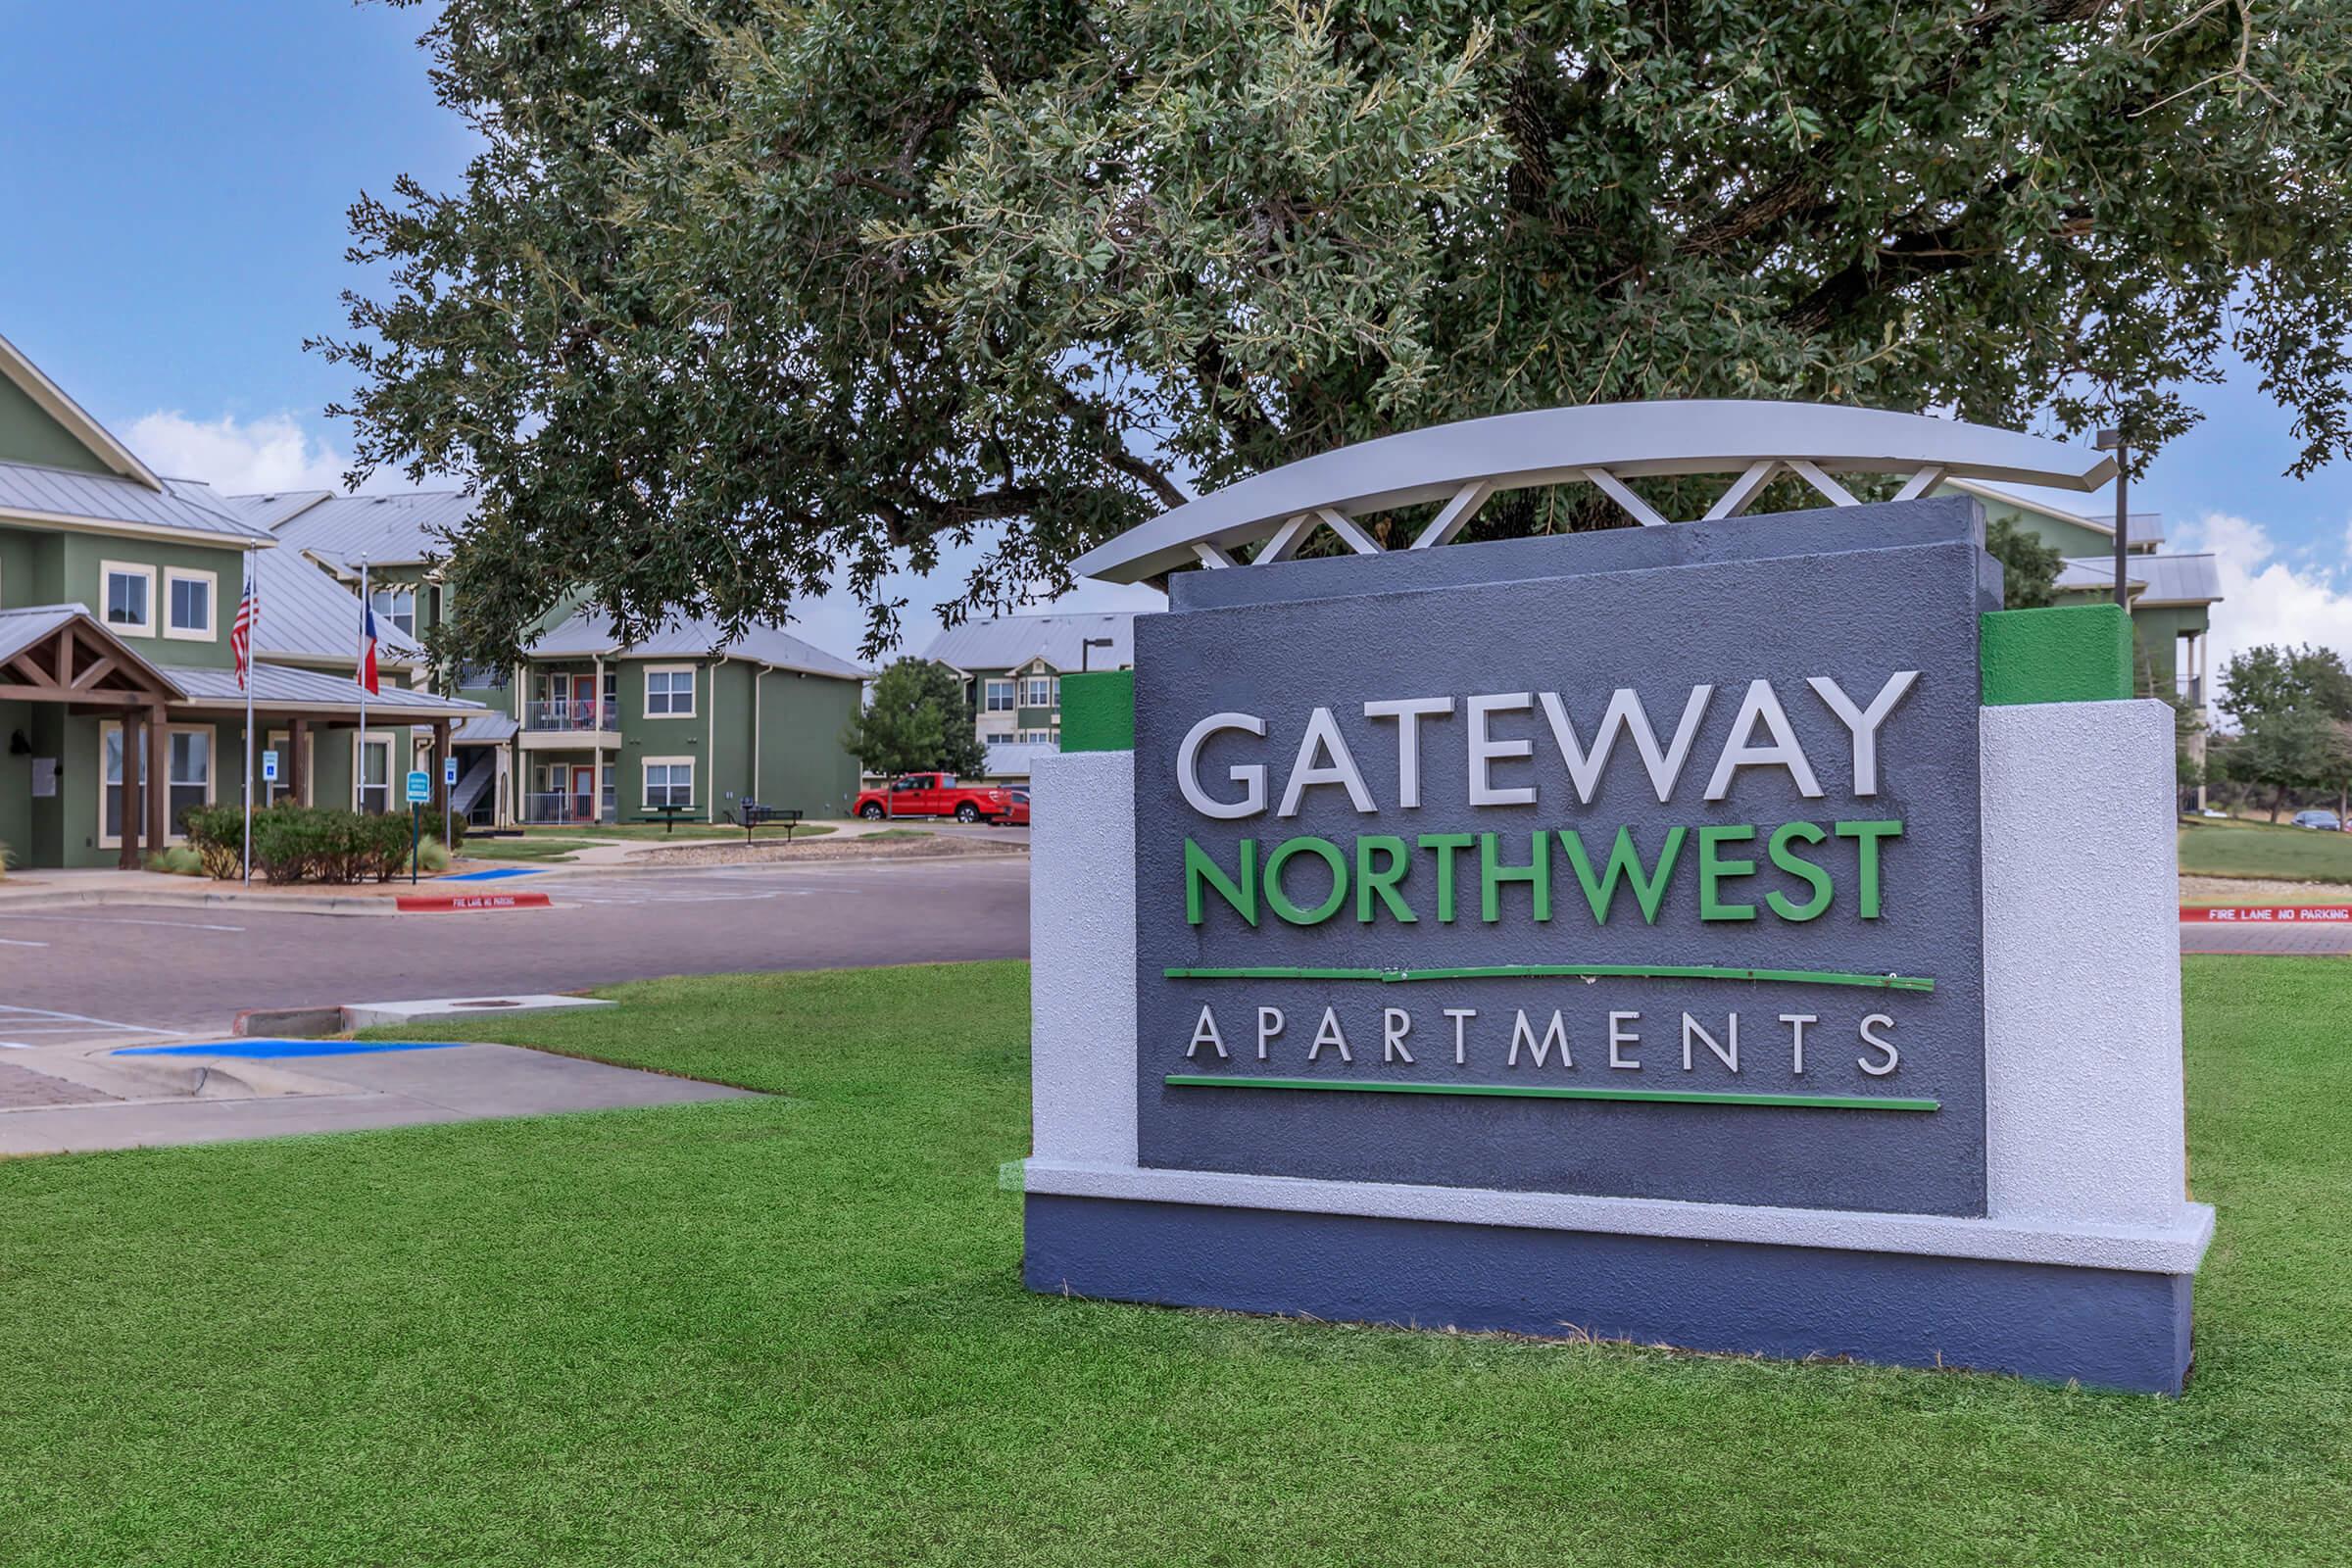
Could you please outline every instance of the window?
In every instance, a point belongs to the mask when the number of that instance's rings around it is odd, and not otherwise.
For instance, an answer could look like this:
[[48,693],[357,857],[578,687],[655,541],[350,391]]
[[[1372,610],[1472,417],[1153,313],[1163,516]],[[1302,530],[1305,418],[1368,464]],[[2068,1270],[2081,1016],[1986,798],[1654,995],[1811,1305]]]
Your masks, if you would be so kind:
[[984,710],[991,712],[1009,712],[1015,710],[1015,682],[1009,678],[992,678],[984,682]]
[[692,759],[646,759],[644,765],[644,805],[649,809],[669,807],[686,808],[693,804],[694,764]]
[[[209,726],[167,726],[169,837],[183,837],[185,812],[190,808],[208,804],[214,798],[211,765],[213,734]],[[102,726],[103,775],[102,842],[120,845],[123,819],[123,729],[118,721]],[[144,745],[131,772],[142,790],[147,780]]]
[[362,811],[382,813],[389,810],[391,804],[390,765],[391,743],[389,737],[369,734],[361,749],[362,768],[357,808]]
[[1052,729],[1029,729],[1020,731],[1017,738],[1020,744],[1054,744],[1057,740],[1057,732]]
[[1043,675],[1032,675],[1026,678],[1023,706],[1032,709],[1050,709],[1057,707],[1057,684],[1054,677]]
[[138,635],[152,635],[156,568],[150,565],[106,562],[102,564],[104,618],[107,625],[118,632]]
[[388,622],[404,633],[413,636],[416,629],[416,589],[408,584],[371,589],[370,602],[378,618]]
[[691,717],[695,711],[695,671],[692,665],[649,666],[646,672],[646,694],[645,710],[648,717]]
[[173,835],[184,834],[186,810],[207,804],[211,796],[211,772],[210,768],[212,734],[208,729],[174,730],[168,735],[170,820]]
[[167,567],[164,572],[167,615],[164,635],[170,639],[215,641],[215,604],[218,592],[218,578],[215,572],[172,567]]

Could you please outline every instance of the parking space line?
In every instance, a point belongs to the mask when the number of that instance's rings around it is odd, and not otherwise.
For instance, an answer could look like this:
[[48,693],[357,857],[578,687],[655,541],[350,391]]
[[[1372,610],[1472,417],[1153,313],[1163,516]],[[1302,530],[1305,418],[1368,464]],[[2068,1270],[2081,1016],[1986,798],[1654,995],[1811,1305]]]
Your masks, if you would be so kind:
[[242,926],[219,923],[128,917],[80,916],[63,915],[45,912],[0,913],[0,919],[35,920],[45,923],[94,923],[108,925],[157,926],[184,930],[205,930],[236,933],[245,930]]
[[0,1026],[13,1035],[85,1033],[91,1030],[148,1035],[183,1035],[183,1031],[97,1018],[56,1010],[0,1004]]

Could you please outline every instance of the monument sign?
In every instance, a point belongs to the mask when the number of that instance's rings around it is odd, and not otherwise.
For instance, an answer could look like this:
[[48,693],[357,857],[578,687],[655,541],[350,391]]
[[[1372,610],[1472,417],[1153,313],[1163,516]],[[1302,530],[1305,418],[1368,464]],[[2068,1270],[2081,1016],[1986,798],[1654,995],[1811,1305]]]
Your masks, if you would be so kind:
[[[1369,499],[1336,453],[1196,502],[1213,565],[1254,525],[1266,540],[1248,567],[1176,574],[1168,613],[1138,620],[1135,672],[1066,688],[1065,755],[1041,767],[1035,869],[1037,1150],[1027,1168],[1027,1280],[1037,1290],[1404,1324],[1626,1338],[1704,1348],[1981,1367],[2174,1392],[2188,1365],[2188,1284],[2211,1228],[2182,1186],[2168,710],[2127,700],[2117,609],[2005,612],[1974,500],[1919,497],[1921,471],[1961,471],[1972,436],[1984,468],[2084,484],[2104,475],[2065,447],[1886,415],[1858,454],[1834,445],[1851,411],[1819,411],[1829,431],[1787,453],[1622,452],[1636,473],[1760,466],[1821,478],[1829,509],[1472,545],[1380,551],[1355,517],[1406,502],[1392,442],[1420,443],[1442,521],[1472,485],[1558,482],[1557,466],[1497,465],[1515,420],[1487,420],[1360,448]],[[1912,498],[1864,507],[1828,475],[1909,443]],[[1099,553],[1112,575],[1163,568],[1185,507]],[[1538,454],[1575,446],[1578,421],[1618,410],[1514,416]],[[1300,518],[1336,529],[1356,554],[1296,562]],[[1256,486],[1263,515],[1235,523],[1234,495]],[[1461,450],[1498,471],[1461,477]],[[1736,424],[1744,405],[1699,406]]]

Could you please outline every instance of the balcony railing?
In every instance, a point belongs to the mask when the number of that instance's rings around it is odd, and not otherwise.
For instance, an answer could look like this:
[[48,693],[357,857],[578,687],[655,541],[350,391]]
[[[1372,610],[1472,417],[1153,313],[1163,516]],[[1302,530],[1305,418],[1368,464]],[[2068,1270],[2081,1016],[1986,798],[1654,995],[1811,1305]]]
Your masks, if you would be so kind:
[[533,731],[612,731],[617,729],[617,703],[612,700],[570,699],[534,701],[524,704],[523,728]]
[[523,796],[523,822],[528,825],[610,823],[616,821],[616,804],[613,790],[608,789],[592,800],[592,792],[531,793]]

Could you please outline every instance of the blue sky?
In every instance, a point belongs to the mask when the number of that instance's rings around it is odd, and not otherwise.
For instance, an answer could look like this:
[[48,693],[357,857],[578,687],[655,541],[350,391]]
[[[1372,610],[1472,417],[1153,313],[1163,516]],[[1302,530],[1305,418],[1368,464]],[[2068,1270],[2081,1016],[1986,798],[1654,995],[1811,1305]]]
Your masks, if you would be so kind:
[[[158,467],[239,489],[332,483],[350,439],[319,412],[348,388],[341,372],[299,348],[306,335],[342,330],[339,291],[370,281],[345,261],[344,210],[361,189],[382,193],[403,171],[440,188],[457,183],[468,147],[463,127],[434,103],[416,38],[429,12],[333,0],[264,0],[228,7],[169,2],[68,7],[49,0],[0,0],[0,330]],[[2352,472],[2338,466],[2301,483],[2280,476],[2293,452],[2288,420],[2242,368],[2224,386],[2198,390],[2209,420],[2160,459],[2132,505],[2165,512],[2173,549],[2209,548],[2221,556],[2229,603],[2217,612],[2216,654],[2275,638],[2323,641],[2352,656]],[[856,611],[839,596],[808,609],[802,634],[846,654],[858,637]],[[911,641],[923,641],[927,611],[956,573],[931,584],[906,579]],[[1073,603],[1079,608],[1151,608],[1156,595],[1089,585]],[[2103,514],[2112,504],[2092,497],[2076,504]]]

